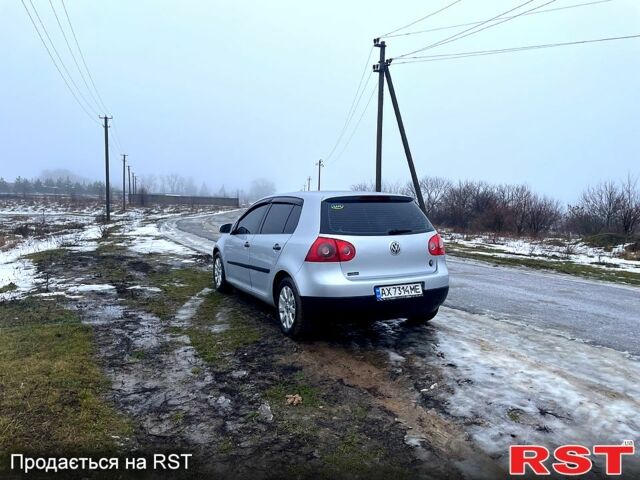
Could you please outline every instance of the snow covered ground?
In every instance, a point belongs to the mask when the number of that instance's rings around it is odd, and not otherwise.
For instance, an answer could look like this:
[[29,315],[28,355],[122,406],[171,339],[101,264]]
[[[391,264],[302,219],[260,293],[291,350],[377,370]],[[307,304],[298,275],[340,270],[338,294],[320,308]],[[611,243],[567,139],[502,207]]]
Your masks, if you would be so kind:
[[567,261],[602,268],[614,268],[627,271],[640,273],[640,260],[628,260],[620,257],[626,244],[619,245],[607,252],[604,248],[592,247],[580,241],[557,238],[546,238],[541,240],[501,237],[487,234],[479,235],[467,235],[444,231],[442,235],[445,243],[470,249],[476,254],[509,258],[528,257],[551,261]]
[[[0,206],[0,233],[5,241],[0,244],[0,292],[0,301],[20,298],[34,290],[43,279],[39,277],[32,262],[24,256],[31,254],[61,248],[85,252],[95,250],[98,244],[96,240],[102,237],[106,227],[98,223],[96,218],[104,212],[99,204],[74,205],[68,202],[44,204],[30,201],[6,200]],[[193,210],[189,207],[177,206],[160,208],[132,208],[124,213],[114,211],[110,226],[119,228],[121,235],[115,241],[135,252],[143,254],[169,254],[189,257],[194,251],[166,238],[157,225],[160,220],[181,216]],[[28,234],[22,235],[15,232],[15,228],[21,225],[27,225]],[[224,210],[207,208],[208,214],[218,213]]]
[[[52,235],[42,238],[28,238],[18,243],[6,250],[0,251],[0,290],[4,287],[8,290],[0,294],[0,300],[6,300],[18,298],[33,290],[41,280],[37,276],[35,267],[32,262],[24,257],[31,254],[59,248],[82,249],[86,250],[95,248],[95,240],[101,236],[101,228],[95,225],[86,225],[82,230],[71,233]],[[15,285],[14,289],[7,289],[11,285]]]
[[128,239],[122,245],[135,252],[145,254],[165,254],[188,255],[193,253],[191,250],[177,243],[163,237],[158,227],[155,223],[151,224],[142,224],[138,221],[123,234]]

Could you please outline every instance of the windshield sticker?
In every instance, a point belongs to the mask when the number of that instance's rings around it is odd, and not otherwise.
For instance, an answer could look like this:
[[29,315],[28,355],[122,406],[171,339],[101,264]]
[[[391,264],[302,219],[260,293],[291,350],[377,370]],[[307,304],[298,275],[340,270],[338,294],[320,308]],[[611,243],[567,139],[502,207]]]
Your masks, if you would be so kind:
[[331,209],[336,210],[342,210],[344,207],[344,205],[342,204],[331,204]]

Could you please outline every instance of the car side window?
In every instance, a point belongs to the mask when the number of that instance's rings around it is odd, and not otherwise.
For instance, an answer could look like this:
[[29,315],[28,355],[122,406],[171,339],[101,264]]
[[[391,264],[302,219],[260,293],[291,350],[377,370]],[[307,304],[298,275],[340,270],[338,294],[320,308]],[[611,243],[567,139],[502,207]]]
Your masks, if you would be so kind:
[[273,203],[267,214],[260,233],[263,234],[280,234],[284,233],[286,223],[294,206],[290,204],[278,203]]
[[283,233],[288,234],[293,234],[297,226],[300,216],[302,208],[300,205],[293,205],[293,207],[285,225]]
[[235,230],[235,234],[253,234],[258,232],[260,225],[265,214],[269,206],[268,204],[264,204],[252,210],[243,217],[239,222]]

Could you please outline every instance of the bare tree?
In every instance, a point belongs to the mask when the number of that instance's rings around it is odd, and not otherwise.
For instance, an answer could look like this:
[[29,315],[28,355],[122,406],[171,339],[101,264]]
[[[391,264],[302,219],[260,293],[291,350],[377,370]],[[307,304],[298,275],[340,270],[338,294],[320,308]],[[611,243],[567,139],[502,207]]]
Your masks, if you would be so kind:
[[532,195],[529,206],[528,219],[528,230],[533,236],[537,236],[542,233],[548,232],[558,221],[561,217],[561,210],[558,201],[545,196],[541,197],[537,195]]
[[621,182],[620,197],[620,206],[618,214],[620,226],[624,234],[628,236],[633,234],[637,225],[640,221],[640,192],[638,188],[638,179],[628,174],[626,179]]
[[469,228],[473,214],[472,210],[473,206],[474,196],[478,186],[472,181],[458,181],[458,183],[451,186],[443,200],[443,221],[453,227],[458,227],[466,230]]
[[204,197],[209,196],[209,190],[205,182],[202,182],[201,186],[199,190],[198,195]]
[[[413,190],[408,188],[407,184],[404,184],[400,182],[384,182],[383,180],[381,187],[382,192],[397,194],[401,194],[413,196]],[[375,183],[371,180],[369,181],[361,182],[356,184],[352,184],[350,188],[353,191],[375,192]]]
[[527,185],[517,185],[512,192],[511,206],[515,231],[518,236],[522,235],[527,227],[527,225],[533,194]]
[[364,181],[366,182],[361,182],[356,184],[352,184],[350,188],[353,191],[373,191],[375,190],[375,186],[373,182],[371,181]]
[[580,206],[584,209],[584,213],[593,219],[597,223],[596,230],[609,232],[613,229],[615,220],[622,201],[622,195],[619,187],[613,181],[606,181],[598,184],[592,187],[588,187],[581,197]]
[[[452,185],[449,180],[441,177],[433,177],[425,176],[420,179],[419,184],[424,200],[427,215],[431,217],[437,216],[436,213],[441,206],[443,200]],[[412,190],[413,188],[413,184],[411,184]]]
[[262,178],[259,178],[252,181],[250,189],[248,195],[248,199],[252,201],[275,193],[276,189],[274,182],[270,180]]
[[164,184],[165,188],[163,193],[167,193],[176,194],[180,193],[180,186],[182,182],[181,176],[176,173],[171,173],[171,174],[164,176]]

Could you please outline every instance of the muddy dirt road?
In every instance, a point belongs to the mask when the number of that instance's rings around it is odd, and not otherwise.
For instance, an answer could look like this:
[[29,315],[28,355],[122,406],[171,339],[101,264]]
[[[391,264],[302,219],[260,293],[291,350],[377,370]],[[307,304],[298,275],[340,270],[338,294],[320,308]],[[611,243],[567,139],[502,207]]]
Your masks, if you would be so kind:
[[[552,447],[572,442],[590,445],[600,442],[616,443],[640,437],[640,333],[640,289],[524,269],[491,266],[450,258],[451,284],[450,296],[438,317],[426,327],[409,327],[401,320],[364,325],[334,324],[312,344],[300,344],[292,361],[325,378],[372,393],[375,404],[391,412],[407,429],[405,443],[412,446],[417,459],[428,460],[448,456],[458,471],[476,478],[479,472],[506,468],[508,445],[534,442]],[[237,211],[221,215],[179,219],[164,229],[175,240],[204,251],[211,248],[219,225],[234,220]],[[638,458],[628,459],[628,470],[640,471]],[[602,464],[596,463],[593,479],[602,475]],[[270,315],[267,307],[256,306]]]

